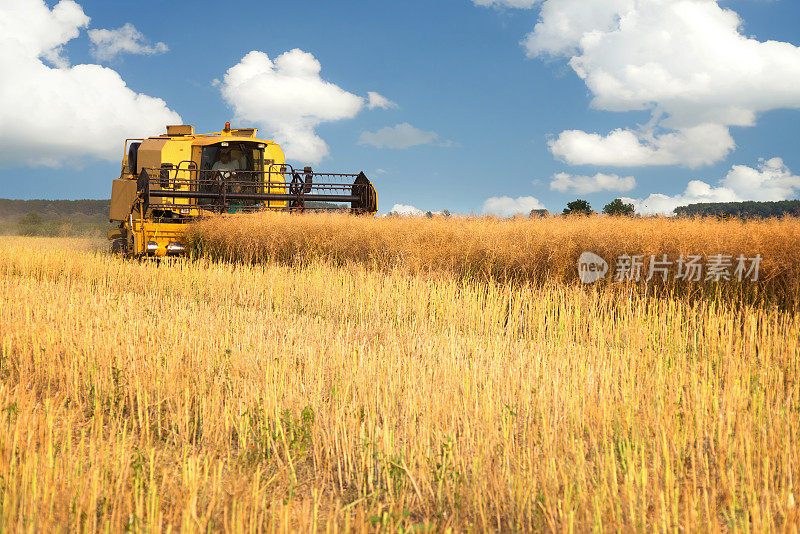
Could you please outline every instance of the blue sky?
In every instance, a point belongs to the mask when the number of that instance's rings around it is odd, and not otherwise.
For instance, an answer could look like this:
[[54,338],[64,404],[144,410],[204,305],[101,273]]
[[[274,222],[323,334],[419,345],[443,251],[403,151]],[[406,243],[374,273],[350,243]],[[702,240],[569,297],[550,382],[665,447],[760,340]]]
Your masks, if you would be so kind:
[[[690,132],[693,120],[668,118],[698,113],[681,96],[657,97],[645,107],[627,102],[592,107],[592,99],[604,91],[590,88],[568,63],[575,56],[591,59],[590,75],[615,66],[602,63],[619,50],[619,62],[631,61],[619,42],[608,43],[609,48],[558,53],[520,44],[544,15],[542,4],[529,0],[480,0],[486,7],[464,0],[385,2],[237,2],[235,9],[215,2],[115,2],[83,0],[77,3],[91,22],[80,25],[78,36],[64,41],[61,66],[46,62],[49,69],[96,63],[115,70],[133,92],[163,99],[167,108],[201,131],[218,131],[226,121],[256,124],[265,138],[270,127],[294,136],[291,125],[268,122],[275,109],[234,101],[258,96],[232,87],[227,101],[223,94],[226,73],[254,49],[273,59],[295,48],[312,55],[321,66],[320,77],[343,92],[365,99],[356,112],[340,111],[346,117],[315,124],[312,133],[326,143],[329,153],[313,163],[316,170],[366,171],[378,188],[381,212],[398,204],[421,209],[479,213],[487,209],[509,214],[541,206],[559,212],[570,199],[587,198],[596,209],[616,197],[631,198],[645,212],[651,193],[683,197],[660,201],[667,207],[682,199],[773,199],[798,197],[800,165],[797,144],[800,95],[790,89],[772,95],[761,88],[797,84],[800,7],[799,2],[743,0],[718,3],[739,15],[741,38],[788,43],[780,50],[764,49],[764,62],[781,66],[759,81],[733,76],[727,85],[742,86],[741,92],[724,92],[721,98],[754,111],[754,125],[742,126],[727,108],[714,117],[713,139],[689,140],[689,145],[724,142],[726,127],[736,146],[697,155],[654,153],[630,167],[597,155],[606,140],[593,139],[597,146],[569,145],[561,132],[576,131],[604,136],[617,129],[635,132],[637,150],[648,143],[644,126],[653,121],[655,107],[659,111],[654,147],[662,134]],[[83,151],[74,129],[70,146],[54,141],[37,146],[37,129],[56,129],[57,125],[15,117],[14,111],[27,96],[7,96],[0,104],[0,143],[8,143],[21,128],[31,130],[21,151],[0,150],[0,196],[12,198],[109,198],[111,180],[119,175],[119,161],[110,161],[109,148]],[[119,28],[130,23],[144,36],[137,42],[154,53],[121,53],[99,59],[88,30]],[[426,144],[401,148],[380,148],[359,142],[365,132],[374,132],[408,123]],[[104,136],[112,136],[121,153],[123,134],[135,125],[150,125],[167,112],[163,109],[145,123],[138,108],[130,107],[136,118],[111,130],[100,123],[102,115],[83,127],[92,131],[85,143],[105,146]],[[367,109],[368,92],[377,92],[398,107]],[[698,16],[697,24],[713,26],[717,3],[709,0],[687,0],[710,9],[707,22]],[[685,192],[691,180],[703,181],[711,190],[697,194]],[[0,16],[7,25],[15,23],[16,14],[0,1]],[[636,7],[643,32],[648,8]],[[652,60],[635,59],[649,65],[664,59],[656,49]],[[718,51],[692,51],[713,61]],[[570,0],[549,0],[551,12]],[[13,58],[0,58],[0,65],[13,69]],[[562,190],[554,189],[554,176],[562,174]],[[0,95],[16,94],[2,88],[11,78],[0,81]],[[660,0],[626,0],[633,2],[658,4]],[[680,27],[663,27],[663,32],[680,32]],[[753,179],[764,187],[746,188]],[[37,7],[41,0],[22,0]],[[691,74],[704,73],[702,63]],[[110,120],[125,123],[124,115]]]

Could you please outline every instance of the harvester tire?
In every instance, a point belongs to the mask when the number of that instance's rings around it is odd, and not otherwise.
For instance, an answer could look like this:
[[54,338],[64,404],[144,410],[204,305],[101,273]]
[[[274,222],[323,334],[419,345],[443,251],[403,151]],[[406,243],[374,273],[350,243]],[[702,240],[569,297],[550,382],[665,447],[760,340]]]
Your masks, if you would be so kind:
[[111,253],[119,255],[125,255],[128,243],[126,238],[118,238],[113,240],[111,246]]

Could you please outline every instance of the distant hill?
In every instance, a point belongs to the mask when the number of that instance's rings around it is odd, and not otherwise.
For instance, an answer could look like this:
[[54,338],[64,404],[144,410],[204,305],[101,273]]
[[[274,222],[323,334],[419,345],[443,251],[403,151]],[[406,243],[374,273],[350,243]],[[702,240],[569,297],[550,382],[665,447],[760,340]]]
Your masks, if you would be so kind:
[[753,218],[762,218],[787,216],[800,216],[800,200],[793,200],[789,201],[763,202],[752,201],[721,203],[698,203],[676,208],[675,213],[679,216],[707,216]]
[[24,200],[0,199],[0,219],[8,219],[23,216],[34,211],[47,219],[65,218],[89,221],[90,220],[107,220],[110,207],[110,200],[93,200],[89,199],[79,200]]
[[22,200],[0,199],[0,234],[47,236],[104,236],[107,231],[114,226],[108,222],[110,200]]

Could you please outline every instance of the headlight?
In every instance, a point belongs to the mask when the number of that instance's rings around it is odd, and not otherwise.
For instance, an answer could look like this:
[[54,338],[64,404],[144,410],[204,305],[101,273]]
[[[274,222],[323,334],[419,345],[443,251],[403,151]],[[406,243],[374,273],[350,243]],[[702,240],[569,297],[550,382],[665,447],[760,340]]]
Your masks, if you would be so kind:
[[185,248],[183,244],[179,242],[170,242],[166,249],[167,255],[171,256],[175,255],[179,255],[185,252]]

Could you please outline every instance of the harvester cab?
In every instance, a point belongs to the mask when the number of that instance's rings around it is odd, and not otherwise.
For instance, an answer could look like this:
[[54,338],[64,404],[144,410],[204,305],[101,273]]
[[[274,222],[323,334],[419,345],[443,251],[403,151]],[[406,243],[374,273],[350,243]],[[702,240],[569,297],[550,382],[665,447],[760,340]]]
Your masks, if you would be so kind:
[[310,166],[299,170],[286,163],[283,151],[276,142],[258,139],[256,129],[231,129],[228,122],[220,133],[196,134],[192,125],[168,126],[166,135],[144,139],[126,139],[121,174],[113,183],[110,213],[110,221],[119,223],[119,227],[108,234],[113,251],[132,257],[181,255],[185,250],[185,232],[187,224],[198,219],[215,215],[270,210],[295,212],[312,211],[345,211],[356,214],[374,214],[377,210],[377,195],[373,185],[363,172],[356,174],[314,172]]

